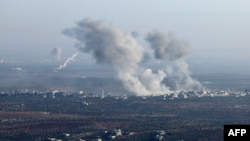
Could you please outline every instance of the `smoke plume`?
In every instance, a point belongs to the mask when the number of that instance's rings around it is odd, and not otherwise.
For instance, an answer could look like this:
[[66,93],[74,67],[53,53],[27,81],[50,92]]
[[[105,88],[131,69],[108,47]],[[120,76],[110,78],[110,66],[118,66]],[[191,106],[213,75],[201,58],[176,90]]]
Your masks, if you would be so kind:
[[57,47],[58,48],[54,48],[51,52],[50,54],[53,56],[55,56],[58,61],[62,59],[61,58],[62,49]]
[[55,70],[60,70],[66,67],[67,67],[68,63],[72,61],[74,61],[75,57],[79,54],[77,53],[74,54],[69,58],[61,65]]
[[[182,89],[182,85],[188,87],[188,85],[181,84],[178,83],[188,83],[192,80],[188,80],[184,82],[177,82],[182,80],[191,78],[188,74],[181,76],[176,75],[172,74],[171,80],[167,80],[168,76],[166,69],[161,69],[155,72],[154,72],[149,68],[145,68],[140,64],[143,60],[145,52],[143,47],[139,45],[135,39],[130,32],[127,32],[113,25],[106,23],[102,21],[97,21],[89,19],[85,19],[77,23],[76,27],[64,30],[63,33],[68,36],[74,38],[78,41],[75,46],[79,51],[92,54],[98,64],[107,64],[113,66],[116,71],[117,78],[120,79],[124,86],[127,90],[136,94],[137,95],[158,95],[170,93],[172,88],[171,85],[166,85],[168,82],[180,84],[179,85],[173,85],[178,89]],[[154,33],[149,33],[147,36],[147,40],[151,43],[151,47],[155,50],[155,54],[156,58],[160,59],[169,58],[168,61],[175,61],[182,57],[187,52],[182,49],[182,44],[171,39],[165,39],[161,36],[157,37]],[[179,69],[178,60],[175,65],[171,65],[171,69]],[[182,70],[176,73],[183,73],[186,71]],[[162,44],[164,45],[167,44],[168,46],[163,47]],[[176,81],[173,79],[179,79]],[[181,52],[179,51],[181,48]]]
[[155,58],[161,60],[165,63],[165,71],[168,75],[168,77],[164,78],[164,83],[168,86],[169,86],[171,90],[189,90],[200,89],[201,85],[198,81],[191,78],[188,68],[188,64],[184,61],[184,57],[188,52],[188,48],[186,44],[174,38],[173,36],[164,34],[160,32],[157,31],[148,33],[145,39],[146,40],[150,43],[150,45],[154,52]]

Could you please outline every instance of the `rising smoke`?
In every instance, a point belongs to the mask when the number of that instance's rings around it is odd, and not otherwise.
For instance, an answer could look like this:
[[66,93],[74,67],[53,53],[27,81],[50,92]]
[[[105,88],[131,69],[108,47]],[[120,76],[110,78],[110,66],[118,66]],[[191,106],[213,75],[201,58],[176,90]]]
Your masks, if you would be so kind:
[[62,60],[61,59],[61,57],[62,49],[57,47],[58,48],[54,48],[51,52],[50,54],[53,56],[55,56],[58,61]]
[[143,60],[145,52],[143,47],[139,45],[134,37],[129,33],[113,25],[101,21],[97,21],[89,19],[85,19],[77,23],[76,27],[64,30],[63,33],[68,36],[77,39],[78,42],[75,47],[80,51],[85,53],[89,53],[93,55],[97,63],[112,65],[116,71],[118,79],[120,79],[127,90],[136,94],[137,95],[160,95],[169,93],[174,90],[182,90],[193,89],[195,85],[199,85],[199,83],[191,78],[189,74],[187,65],[182,58],[187,53],[187,49],[183,43],[171,38],[166,38],[162,33],[149,33],[146,38],[146,39],[150,44],[155,53],[155,58],[167,61],[166,67],[155,72],[149,68],[145,68],[140,64]]
[[164,78],[164,84],[165,84],[170,87],[171,90],[190,90],[199,89],[201,88],[201,84],[196,80],[192,79],[189,72],[188,65],[185,61],[184,58],[187,54],[188,52],[188,48],[186,44],[174,38],[171,34],[167,35],[157,31],[153,32],[151,32],[147,34],[145,40],[149,42],[152,49],[153,49],[155,58],[161,60],[165,63],[165,71],[168,75],[168,77]]
[[68,63],[72,61],[74,61],[75,57],[79,54],[77,53],[76,53],[71,56],[72,57],[67,58],[67,60],[61,65],[57,68],[56,69],[56,70],[60,70],[66,67],[67,67]]
[[165,59],[170,61],[174,61],[183,58],[186,54],[187,56],[188,50],[187,45],[183,42],[179,41],[169,34],[170,35],[166,35],[160,32],[156,31],[154,32],[152,32],[148,33],[145,39],[146,40],[149,42],[151,47],[154,51],[155,58],[158,59],[164,60]]

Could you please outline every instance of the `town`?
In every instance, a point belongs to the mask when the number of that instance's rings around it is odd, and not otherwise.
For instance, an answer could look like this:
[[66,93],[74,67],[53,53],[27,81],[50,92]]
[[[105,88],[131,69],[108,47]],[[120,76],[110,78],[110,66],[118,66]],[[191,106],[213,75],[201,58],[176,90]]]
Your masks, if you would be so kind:
[[67,140],[92,141],[119,140],[174,140],[196,140],[200,139],[219,140],[223,140],[223,124],[249,124],[250,104],[249,106],[250,95],[248,90],[240,91],[193,91],[187,92],[183,91],[159,96],[140,96],[128,95],[114,96],[106,94],[104,90],[96,94],[88,94],[83,91],[73,92],[69,92],[56,90],[40,91],[25,89],[21,90],[1,90],[0,99],[0,138],[6,140],[52,140]]

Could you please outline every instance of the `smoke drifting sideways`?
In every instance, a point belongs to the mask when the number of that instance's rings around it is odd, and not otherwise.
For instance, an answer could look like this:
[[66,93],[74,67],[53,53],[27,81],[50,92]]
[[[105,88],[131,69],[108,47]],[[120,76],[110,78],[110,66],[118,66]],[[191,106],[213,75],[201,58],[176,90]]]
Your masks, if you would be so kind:
[[51,52],[50,54],[53,56],[55,56],[56,60],[59,61],[61,60],[61,57],[62,49],[57,47],[58,48],[54,48]]
[[144,68],[141,64],[144,57],[146,47],[142,47],[131,34],[131,33],[121,29],[111,24],[98,20],[94,20],[87,18],[77,23],[77,27],[70,28],[63,31],[66,36],[74,38],[78,41],[75,46],[80,52],[89,53],[93,56],[98,64],[104,64],[111,65],[116,71],[117,78],[119,79],[127,90],[139,96],[161,95],[170,93],[174,91],[189,90],[200,89],[202,88],[199,82],[191,78],[188,70],[188,66],[183,57],[187,54],[187,46],[183,43],[171,37],[159,32],[148,33],[145,39],[150,45],[155,54],[155,58],[161,60],[166,63],[164,67],[154,72],[151,68]]
[[54,70],[56,73],[59,69],[60,70],[64,68],[67,67],[68,63],[72,61],[74,61],[75,57],[79,54],[77,53],[73,54],[71,57],[67,58],[67,59],[64,63]]

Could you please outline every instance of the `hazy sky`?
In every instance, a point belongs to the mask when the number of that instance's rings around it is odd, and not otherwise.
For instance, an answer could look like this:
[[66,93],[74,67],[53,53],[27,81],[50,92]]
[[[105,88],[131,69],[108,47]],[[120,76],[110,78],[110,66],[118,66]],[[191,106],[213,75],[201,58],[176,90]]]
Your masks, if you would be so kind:
[[[62,59],[65,59],[77,51],[74,47],[75,40],[69,38],[62,34],[62,30],[75,26],[76,22],[88,17],[96,20],[101,19],[111,23],[129,32],[134,31],[138,32],[143,38],[144,34],[156,29],[165,33],[171,32],[178,38],[188,43],[190,48],[189,58],[188,62],[192,65],[207,64],[213,67],[213,64],[224,66],[230,66],[244,64],[246,68],[249,68],[250,52],[250,7],[250,1],[244,0],[239,1],[233,0],[212,0],[208,1],[194,0],[160,0],[156,1],[150,0],[128,0],[124,1],[110,0],[76,0],[72,1],[60,0],[42,0],[38,1],[30,0],[0,0],[0,59],[10,60],[39,61],[46,59],[51,59],[50,51],[56,48],[62,48]],[[84,58],[84,54],[80,57]]]

